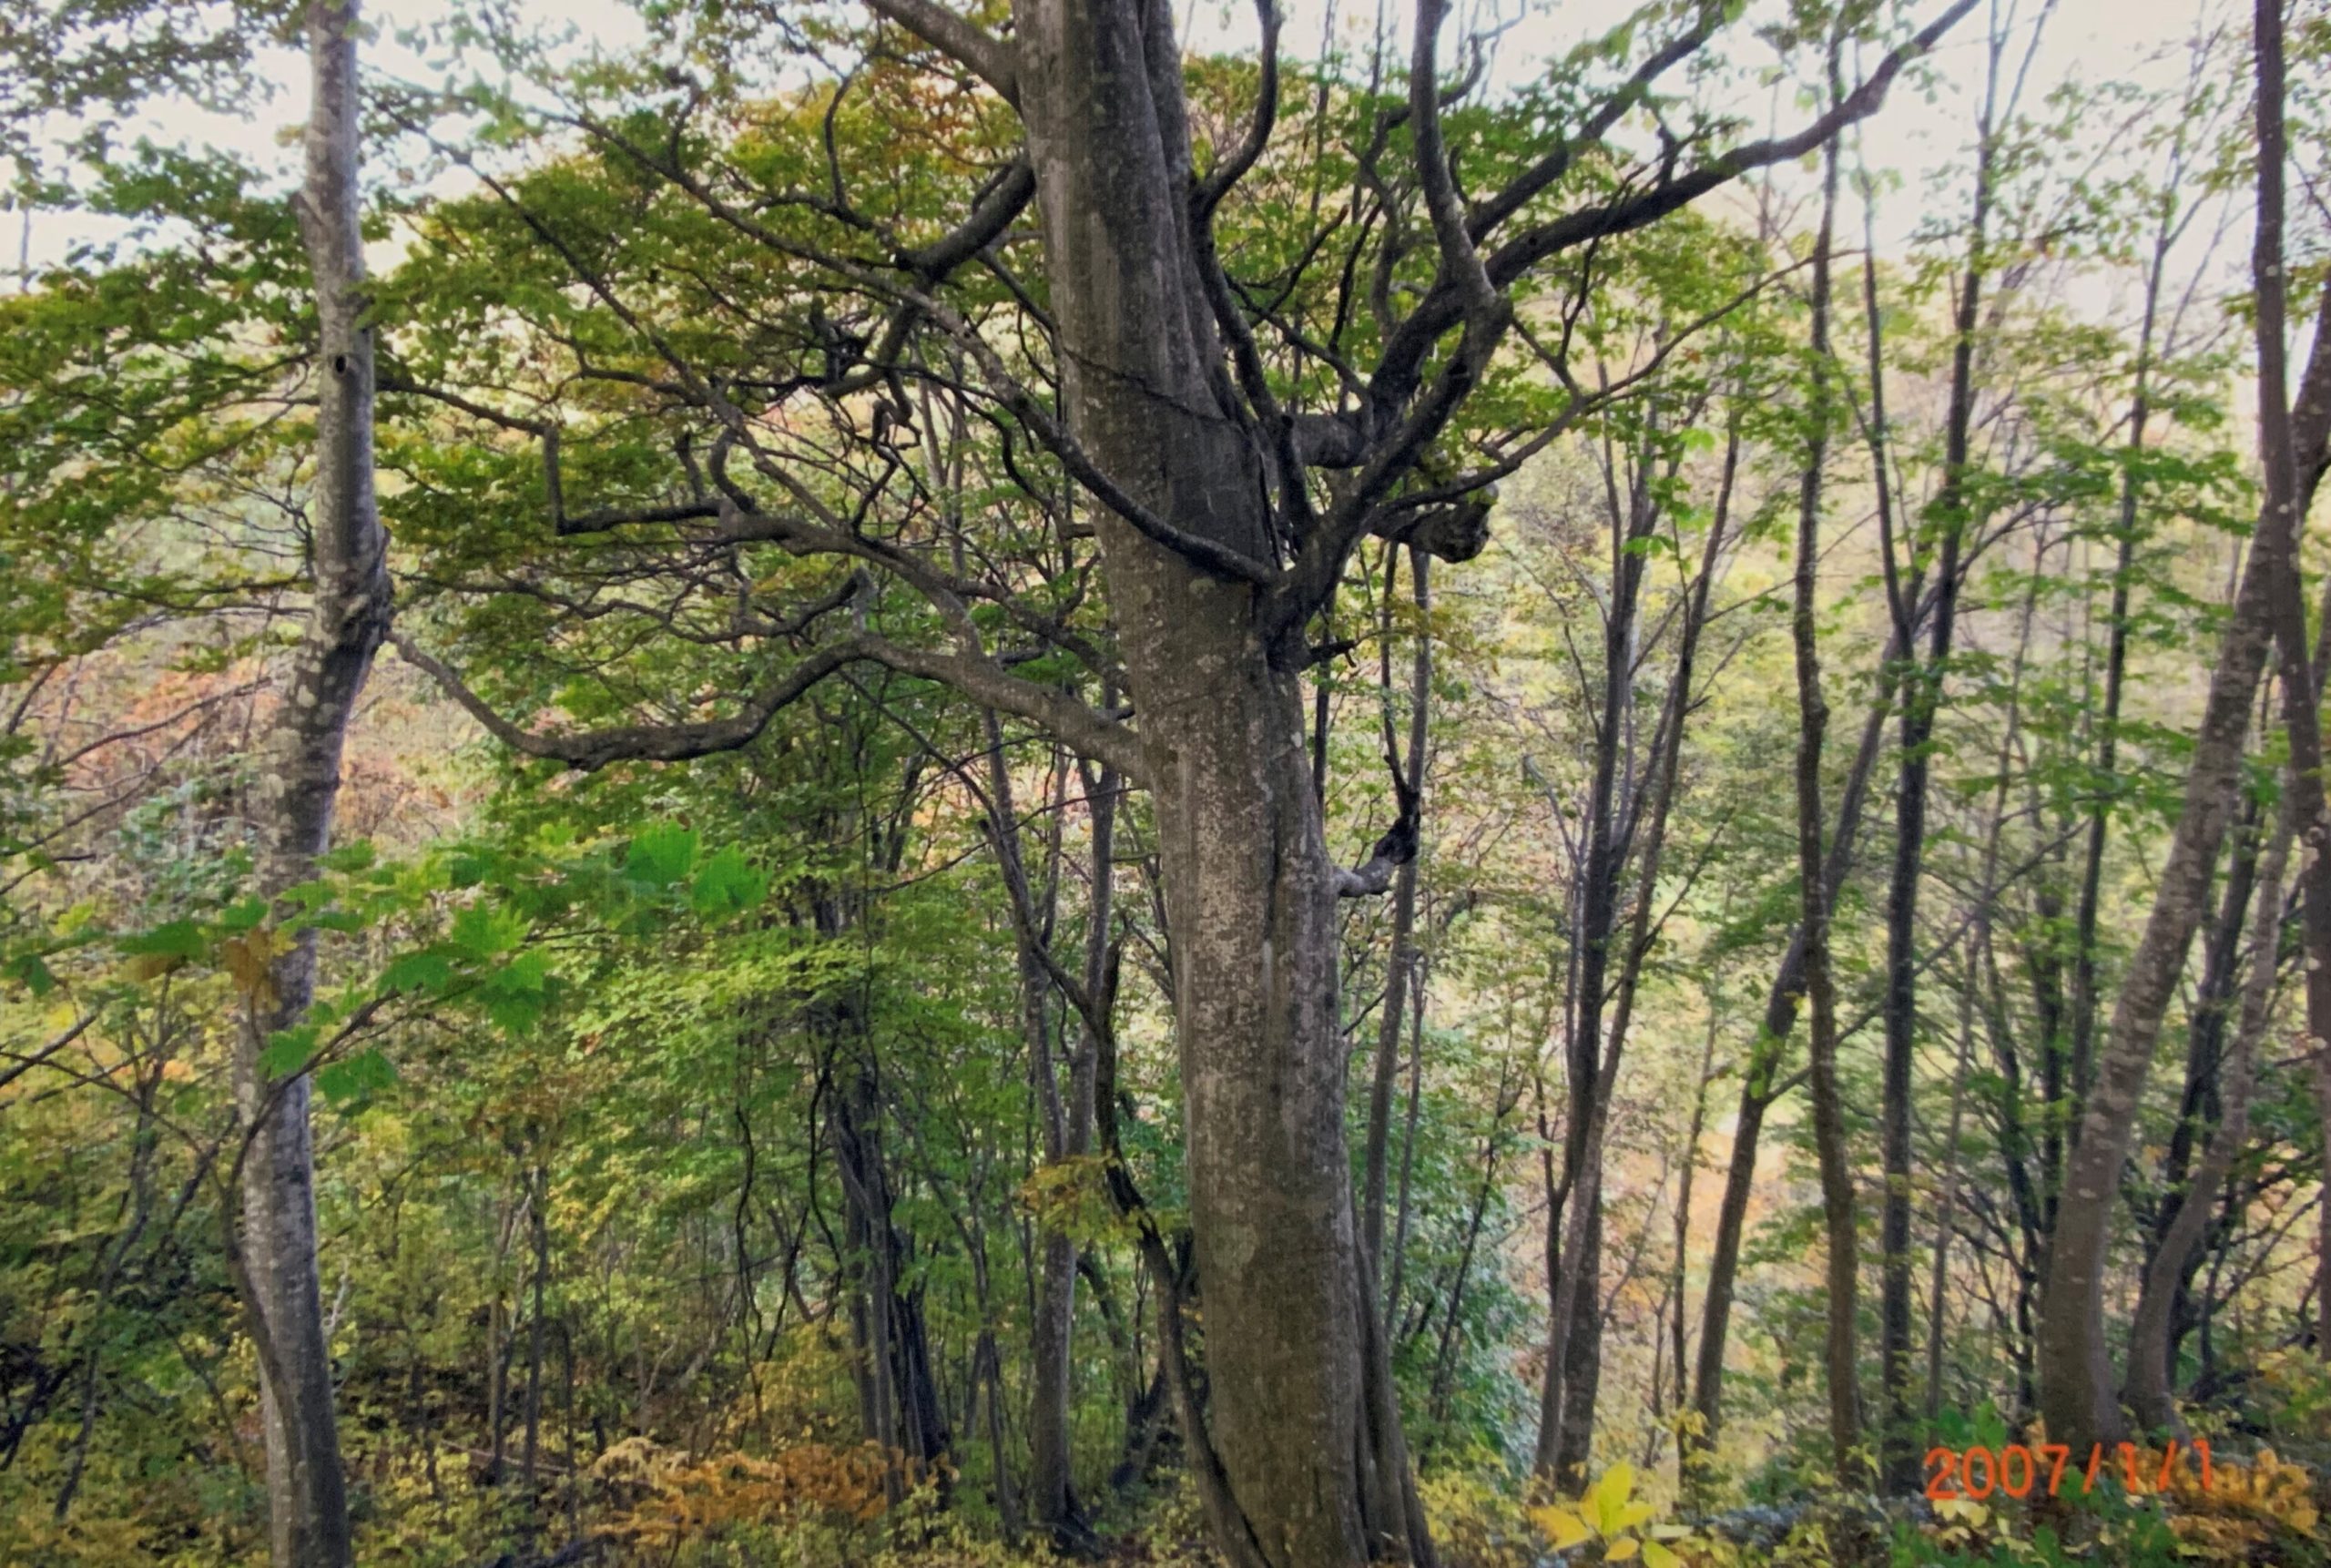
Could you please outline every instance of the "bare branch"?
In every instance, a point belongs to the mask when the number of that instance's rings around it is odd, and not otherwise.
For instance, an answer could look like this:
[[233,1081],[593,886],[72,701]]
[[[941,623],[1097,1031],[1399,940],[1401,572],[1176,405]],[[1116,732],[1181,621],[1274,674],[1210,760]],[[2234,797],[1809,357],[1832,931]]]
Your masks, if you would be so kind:
[[[871,662],[946,685],[984,704],[1038,724],[1079,753],[1095,758],[1138,779],[1146,772],[1137,735],[1064,692],[1012,676],[992,659],[981,656],[899,646],[871,634],[858,633],[810,652],[767,681],[733,713],[716,719],[668,725],[628,725],[577,733],[531,730],[499,713],[448,667],[400,632],[391,638],[403,658],[430,677],[491,734],[516,751],[588,772],[624,760],[678,761],[738,749],[752,743],[777,716],[829,676],[854,662]],[[856,596],[863,580],[854,578],[817,607],[830,610]]]

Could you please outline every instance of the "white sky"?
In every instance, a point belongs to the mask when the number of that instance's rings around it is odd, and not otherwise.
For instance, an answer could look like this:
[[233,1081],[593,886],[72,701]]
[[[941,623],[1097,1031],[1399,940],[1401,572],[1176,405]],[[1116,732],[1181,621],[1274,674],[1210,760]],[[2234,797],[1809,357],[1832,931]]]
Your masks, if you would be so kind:
[[[1900,82],[1862,137],[1869,164],[1902,173],[1906,190],[1881,206],[1881,244],[1891,249],[1915,226],[1929,182],[1963,152],[1980,77],[1986,6],[1978,5],[1932,58],[1942,89],[1925,95]],[[2119,76],[2154,83],[2176,77],[2179,64],[2158,56],[2189,36],[2204,13],[2226,14],[2224,0],[2058,0],[2035,60],[2031,102],[2071,74],[2092,83]],[[274,50],[262,64],[275,92],[241,118],[203,113],[181,103],[158,104],[121,127],[124,142],[139,136],[173,145],[211,145],[290,171],[307,95],[303,58],[292,50]],[[1494,81],[1525,80],[1544,59],[1604,30],[1633,8],[1629,0],[1460,0],[1458,27],[1476,18],[1518,17],[1499,44]],[[397,41],[399,32],[443,23],[458,0],[376,0],[366,11],[377,32],[364,50],[368,69],[419,82],[433,77],[424,57]],[[616,0],[517,0],[519,15],[546,26],[570,24],[581,46],[626,47],[644,37],[637,16]],[[1307,57],[1316,52],[1332,5],[1339,32],[1352,47],[1363,46],[1379,0],[1283,0],[1288,15],[1283,48]],[[82,212],[36,212],[28,219],[10,213],[6,250],[23,249],[36,267],[61,259],[74,244],[107,236],[110,226]],[[1256,31],[1252,6],[1244,0],[1181,0],[1186,36],[1199,47],[1250,46]],[[1785,101],[1750,106],[1757,117],[1798,112]],[[1389,26],[1403,26],[1403,0],[1386,0]],[[2019,0],[2022,15],[2034,15],[2042,0]],[[1927,0],[1918,14],[1929,16],[1948,0]],[[1944,211],[1956,213],[1961,202],[1949,199]]]

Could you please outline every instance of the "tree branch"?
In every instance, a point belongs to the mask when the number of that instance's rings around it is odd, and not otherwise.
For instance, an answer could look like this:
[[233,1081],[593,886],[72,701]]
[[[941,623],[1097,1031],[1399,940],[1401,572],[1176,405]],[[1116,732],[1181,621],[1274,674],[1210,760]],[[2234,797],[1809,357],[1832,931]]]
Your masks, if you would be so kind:
[[[573,769],[589,772],[625,760],[679,761],[740,748],[752,743],[779,714],[829,676],[852,663],[870,662],[939,682],[991,707],[1039,724],[1070,748],[1139,779],[1147,772],[1137,735],[1070,696],[1010,675],[992,660],[980,656],[903,647],[862,632],[815,650],[767,681],[735,712],[720,718],[670,725],[626,725],[591,731],[545,732],[529,729],[498,712],[447,666],[398,631],[391,638],[402,657],[426,674],[499,741],[525,755],[561,762]],[[855,577],[823,600],[801,622],[855,598],[864,580]]]
[[870,9],[901,26],[977,75],[1006,102],[1017,108],[1016,51],[1010,43],[989,34],[976,25],[931,0],[866,0]]

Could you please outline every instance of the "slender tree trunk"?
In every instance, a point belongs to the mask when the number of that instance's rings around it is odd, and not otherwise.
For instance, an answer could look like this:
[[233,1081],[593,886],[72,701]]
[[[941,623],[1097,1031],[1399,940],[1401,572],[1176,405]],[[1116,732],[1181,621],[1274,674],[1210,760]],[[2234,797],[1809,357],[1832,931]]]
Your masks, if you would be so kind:
[[[1709,984],[1708,1015],[1701,1059],[1695,1074],[1693,1106],[1687,1127],[1673,1224],[1673,1260],[1669,1290],[1674,1304],[1670,1353],[1674,1387],[1673,1410],[1683,1412],[1691,1400],[1687,1369],[1689,1239],[1692,1200],[1705,1129],[1718,1030],[1723,1005],[1720,978],[1712,975]],[[1679,1433],[1678,1458],[1680,1466],[1688,1459],[1691,1450]]]
[[1420,959],[1410,997],[1410,1051],[1404,1127],[1389,1278],[1384,1298],[1387,1326],[1399,1321],[1404,1287],[1408,1238],[1410,1227],[1413,1168],[1421,1112],[1421,1077],[1429,966]]
[[1002,1403],[1001,1356],[992,1329],[982,1327],[974,1345],[974,1380],[982,1394],[993,1480],[993,1493],[1000,1523],[1008,1541],[1017,1541],[1023,1527],[1009,1466]]
[[[317,464],[311,495],[310,612],[268,740],[255,799],[258,890],[270,897],[310,879],[329,840],[346,733],[387,625],[391,599],[373,484],[373,338],[366,322],[362,249],[359,229],[357,25],[354,0],[313,0],[305,13],[313,98],[306,139],[306,180],[295,203],[314,281],[321,336],[315,362]],[[270,1510],[270,1552],[276,1568],[340,1568],[351,1561],[350,1525],[321,1294],[307,1076],[272,1083],[260,1062],[270,1036],[304,1018],[315,987],[315,937],[303,932],[273,954],[266,988],[246,1006],[233,1059],[236,1095],[248,1142],[242,1169],[243,1252],[256,1315],[273,1354],[261,1359]]]
[[[1805,987],[1803,929],[1793,929],[1770,988],[1744,1077],[1715,1231],[1710,1244],[1707,1288],[1703,1306],[1701,1335],[1695,1357],[1693,1406],[1699,1418],[1696,1431],[1687,1431],[1686,1444],[1696,1454],[1713,1447],[1721,1420],[1725,1350],[1765,1118],[1788,1084],[1778,1076],[1781,1051],[1795,1026]],[[1898,645],[1890,645],[1880,659],[1880,695],[1866,717],[1854,761],[1840,796],[1835,830],[1825,858],[1825,898],[1833,907],[1852,861],[1863,810],[1882,746],[1892,687],[1886,673],[1894,666]]]
[[2286,811],[2260,868],[2253,921],[2256,951],[2242,990],[2240,1015],[2220,1074],[2223,1111],[2205,1152],[2180,1199],[2145,1275],[2131,1329],[2124,1398],[2137,1424],[2146,1433],[2184,1434],[2172,1395],[2171,1336],[2173,1308],[2191,1256],[2208,1224],[2246,1136],[2257,1047],[2268,1023],[2276,975],[2285,864],[2296,811]]
[[1919,1490],[1920,1449],[1911,1406],[1911,1084],[1916,1036],[1917,914],[1925,847],[1932,741],[1955,635],[1962,545],[1970,520],[1968,475],[1975,389],[1975,336],[1984,280],[1995,145],[1994,128],[2005,34],[1995,30],[1990,40],[1985,98],[1980,122],[1967,262],[1957,289],[1951,382],[1946,416],[1944,476],[1929,513],[1940,533],[1929,647],[1904,679],[1897,820],[1888,903],[1887,982],[1881,1007],[1885,1035],[1881,1120],[1885,1186],[1880,1216],[1881,1288],[1879,1357],[1884,1414],[1879,1437],[1883,1483],[1898,1494]]
[[1934,1248],[1929,1276],[1926,1381],[1924,1415],[1929,1428],[1939,1414],[1946,1320],[1945,1288],[1960,1176],[1960,1137],[1974,1035],[1974,1005],[1979,988],[1976,955],[1988,951],[2012,759],[2020,730],[2021,682],[2028,656],[2045,545],[2035,553],[2031,585],[2025,596],[2009,684],[2006,715],[1994,760],[1998,777],[1984,834],[1981,867],[1975,892],[1963,983],[1959,987],[1958,1040],[1944,1153],[1945,1169],[1936,1216]]
[[538,1165],[533,1174],[531,1231],[533,1262],[522,1457],[522,1484],[527,1497],[530,1522],[534,1506],[539,1463],[545,1319],[545,1309],[549,1257],[549,1235],[547,1218],[548,1181],[546,1166]]
[[[1581,830],[1585,840],[1573,973],[1562,1205],[1549,1207],[1550,1325],[1533,1471],[1566,1486],[1583,1486],[1584,1478],[1564,1463],[1563,1435],[1571,1426],[1563,1389],[1583,1367],[1584,1346],[1573,1347],[1572,1336],[1596,1332],[1575,1310],[1589,1261],[1583,1243],[1596,1207],[1607,1094],[1604,1042],[1613,950],[1620,936],[1621,851],[1618,827],[1623,731],[1634,706],[1635,633],[1643,572],[1643,553],[1628,547],[1649,535],[1657,517],[1646,487],[1647,469],[1637,468],[1624,503],[1614,493],[1611,499],[1610,596],[1603,631],[1602,682],[1595,710],[1592,782]],[[1583,1289],[1591,1305],[1600,1293],[1590,1282]],[[1612,1044],[1624,1044],[1613,1028]]]
[[[2083,1095],[2092,1074],[2099,1003],[2098,940],[2103,866],[2110,823],[2112,794],[2108,787],[2090,803],[2073,932],[2071,1035],[2071,1067],[2075,1094]],[[2122,476],[2116,526],[2115,563],[2111,596],[2102,705],[2096,718],[2098,775],[2109,787],[2115,775],[2129,639],[2129,609],[2141,489],[2133,463]],[[2151,356],[2172,231],[2164,220],[2147,272],[2134,382],[2128,416],[2128,452],[2133,458],[2143,449],[2149,420]]]
[[[1599,1380],[1602,1303],[1597,1280],[1603,1221],[1600,1186],[1607,1119],[1653,926],[1666,826],[1675,793],[1695,670],[1698,642],[1725,539],[1738,447],[1729,443],[1720,489],[1696,577],[1686,584],[1676,660],[1638,799],[1643,822],[1632,919],[1620,925],[1617,885],[1624,869],[1609,799],[1618,737],[1630,697],[1640,575],[1629,569],[1640,558],[1624,545],[1648,535],[1654,516],[1646,473],[1639,478],[1627,540],[1613,539],[1614,588],[1605,656],[1608,662],[1598,738],[1597,777],[1589,818],[1587,946],[1579,967],[1581,1036],[1587,1048],[1573,1064],[1573,1113],[1575,1156],[1561,1253],[1570,1258],[1556,1281],[1535,1469],[1563,1485],[1583,1485],[1591,1451],[1594,1396]],[[1611,995],[1607,1044],[1595,1052],[1603,1029],[1601,993],[1612,944],[1620,944],[1618,972]],[[1574,1074],[1591,1068],[1587,1098],[1581,1104]],[[1600,901],[1593,891],[1598,881],[1609,884]]]
[[2283,161],[2281,16],[2277,0],[2261,0],[2256,9],[2258,55],[2259,204],[2254,261],[2260,359],[2261,441],[2268,474],[2267,494],[2213,674],[2187,778],[2183,802],[2142,938],[2131,962],[2067,1169],[2050,1252],[2039,1347],[2042,1412],[2052,1438],[2082,1450],[2094,1441],[2120,1441],[2126,1430],[2116,1399],[2103,1323],[2103,1278],[2118,1187],[2163,1013],[2178,984],[2204,908],[2212,867],[2236,802],[2248,709],[2267,656],[2276,578],[2296,575],[2295,514],[2289,421],[2284,405],[2281,233]]
[[[1388,1181],[1389,1126],[1398,1074],[1399,1045],[1417,962],[1414,936],[1420,855],[1411,855],[1395,872],[1390,946],[1388,956],[1387,985],[1381,1006],[1364,1160],[1362,1245],[1380,1274],[1385,1273],[1383,1244]],[[1402,810],[1413,817],[1421,811],[1430,692],[1429,555],[1420,549],[1408,550],[1419,620],[1414,643]],[[1387,715],[1387,761],[1401,769]],[[1388,687],[1389,671],[1389,634],[1384,654]],[[1386,617],[1389,633],[1390,595],[1388,585]],[[1397,559],[1397,545],[1388,551]]]
[[[2290,828],[2297,840],[2306,1038],[2320,1090],[2331,1045],[2331,801],[2326,800],[2321,717],[2321,662],[2310,656],[2302,587],[2295,571],[2274,577],[2272,615],[2281,655],[2284,720],[2288,749],[2285,787],[2291,804]],[[2258,244],[2255,268],[2258,356],[2259,440],[2267,511],[2280,517],[2280,528],[2295,542],[2310,496],[2303,484],[2295,422],[2288,400],[2286,357],[2287,276],[2281,246],[2284,196],[2283,49],[2279,0],[2260,0],[2257,9],[2259,173]],[[2320,1231],[2325,1270],[2331,1270],[2331,1218]],[[2318,1299],[2318,1327],[2331,1327],[2331,1308]],[[2331,1360],[2331,1344],[2318,1343],[2318,1354]]]
[[1816,241],[1812,290],[1810,438],[1800,487],[1792,625],[1800,724],[1797,768],[1798,857],[1805,974],[1808,1009],[1808,1078],[1827,1237],[1827,1329],[1825,1352],[1833,1461],[1838,1480],[1848,1482],[1859,1467],[1860,1425],[1856,1324],[1858,1259],[1856,1206],[1836,1064],[1836,1008],[1829,954],[1829,908],[1824,868],[1821,760],[1827,710],[1821,690],[1815,616],[1822,470],[1827,450],[1830,258],[1837,182],[1835,144],[1824,150],[1824,209]]

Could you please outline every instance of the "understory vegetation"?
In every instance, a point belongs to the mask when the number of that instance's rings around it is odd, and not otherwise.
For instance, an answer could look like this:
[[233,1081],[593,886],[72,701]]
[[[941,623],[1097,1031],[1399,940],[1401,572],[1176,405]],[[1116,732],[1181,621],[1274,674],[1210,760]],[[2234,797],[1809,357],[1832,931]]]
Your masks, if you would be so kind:
[[[27,223],[74,236],[0,296],[0,1565],[1001,1568],[1097,1559],[1216,1568],[2331,1563],[2331,828],[2320,729],[2331,591],[2317,493],[2331,446],[2331,9],[2204,5],[2125,81],[2086,73],[2047,0],[1769,5],[1661,0],[1577,48],[1548,13],[1182,17],[1159,0],[645,4],[585,49],[546,8],[462,3],[401,34],[346,3],[0,7],[0,139]],[[281,118],[270,73],[309,81],[305,137],[273,161],[135,131],[156,105]],[[1913,99],[1948,127],[1932,168],[1887,168],[1879,128]]]

